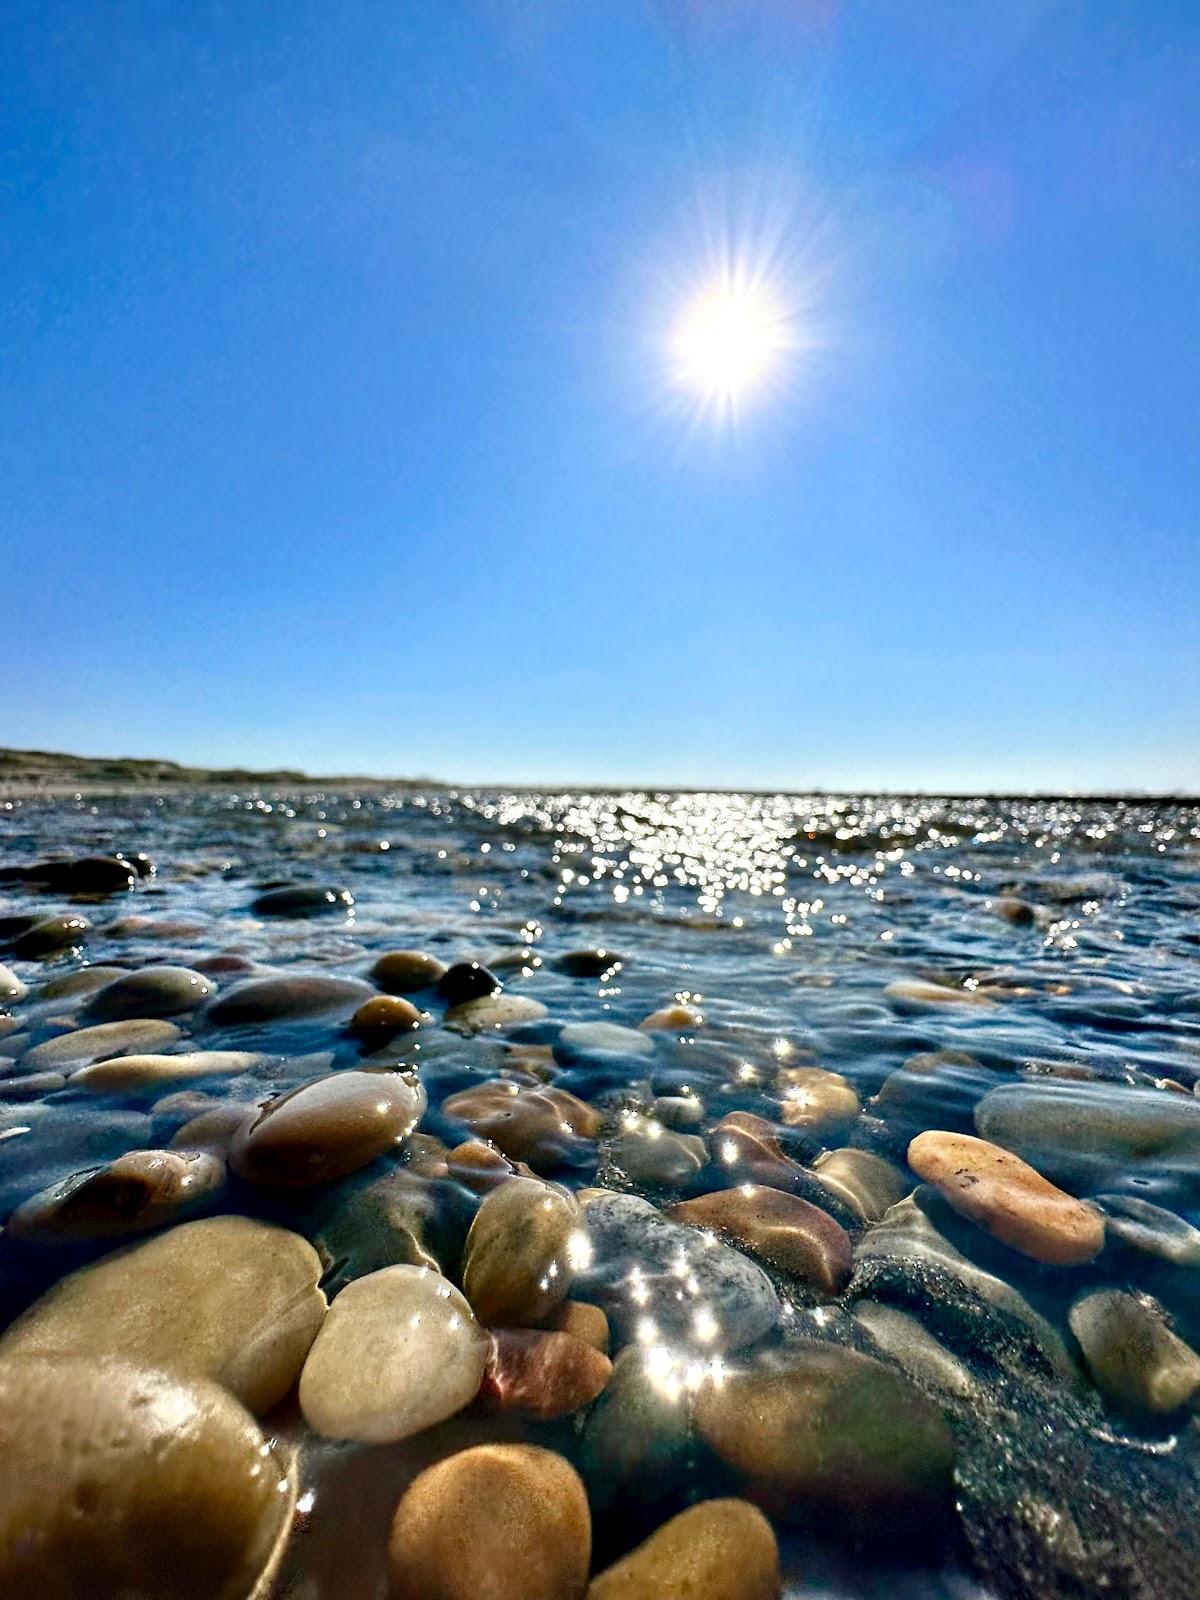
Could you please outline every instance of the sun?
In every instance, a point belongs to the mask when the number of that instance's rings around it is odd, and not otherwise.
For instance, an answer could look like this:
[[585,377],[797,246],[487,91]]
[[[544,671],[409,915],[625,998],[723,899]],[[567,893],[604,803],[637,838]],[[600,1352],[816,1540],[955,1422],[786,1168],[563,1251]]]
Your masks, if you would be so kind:
[[763,385],[774,374],[789,343],[788,319],[779,303],[765,287],[727,275],[706,287],[686,304],[674,330],[672,350],[678,382],[707,400],[730,408]]

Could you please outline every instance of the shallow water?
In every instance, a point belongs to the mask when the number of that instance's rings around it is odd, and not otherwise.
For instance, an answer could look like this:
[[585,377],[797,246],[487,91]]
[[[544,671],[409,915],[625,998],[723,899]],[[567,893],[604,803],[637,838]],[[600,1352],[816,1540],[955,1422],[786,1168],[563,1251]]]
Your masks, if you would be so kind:
[[[652,1115],[655,1094],[700,1100],[700,1137],[735,1110],[770,1119],[788,1155],[807,1171],[826,1146],[867,1148],[903,1167],[908,1140],[928,1128],[980,1132],[979,1101],[1000,1088],[1037,1094],[1028,1160],[1075,1196],[1130,1196],[1200,1221],[1200,1148],[1189,1129],[1134,1150],[1126,1137],[1074,1136],[1079,1110],[1044,1126],[1044,1106],[1068,1093],[1108,1108],[1114,1086],[1145,1091],[1129,1103],[1135,1121],[1171,1100],[1200,1115],[1200,813],[1188,805],[732,795],[341,791],[277,796],[215,793],[16,799],[0,808],[0,865],[143,850],[157,866],[129,892],[89,902],[21,883],[3,884],[3,916],[79,911],[93,927],[78,949],[46,962],[0,955],[32,992],[8,1007],[17,1023],[0,1042],[0,1088],[28,1074],[27,1052],[80,1019],[77,1005],[39,1001],[39,985],[90,962],[128,967],[234,957],[213,977],[222,993],[257,971],[320,971],[364,977],[380,952],[405,947],[494,967],[508,993],[542,1001],[548,1015],[511,1033],[464,1039],[437,1026],[443,1005],[423,995],[433,1020],[390,1054],[417,1068],[430,1098],[422,1130],[451,1144],[467,1136],[439,1111],[448,1094],[528,1065],[506,1051],[554,1044],[563,1024],[604,1020],[630,1026],[677,1002],[696,1016],[648,1035],[650,1054],[556,1060],[553,1080],[606,1114],[594,1155],[553,1174],[562,1182],[634,1190],[662,1205],[727,1184],[716,1140],[708,1170],[671,1185],[629,1176],[612,1146],[631,1114]],[[784,1308],[782,1330],[882,1354],[849,1315],[864,1297],[911,1310],[975,1378],[970,1405],[924,1385],[956,1432],[959,1523],[925,1551],[783,1529],[790,1595],[801,1596],[1184,1595],[1200,1587],[1192,1533],[1198,1430],[1187,1409],[1150,1422],[1120,1414],[1089,1384],[1028,1374],[1009,1321],[969,1331],[960,1288],[900,1266],[866,1270],[861,1259],[848,1292],[824,1297],[772,1270]],[[381,1593],[382,1551],[369,1548],[421,1452],[514,1428],[574,1451],[579,1422],[525,1427],[470,1415],[401,1450],[317,1444],[285,1406],[271,1424],[302,1447],[305,1508],[276,1591],[303,1600],[335,1581],[344,1595]],[[146,1098],[76,1090],[66,1085],[0,1108],[0,1204],[5,1212],[69,1173],[164,1139],[172,1119]],[[1086,1267],[1043,1266],[999,1242],[923,1189],[922,1207],[956,1252],[1014,1289],[1057,1333],[1078,1369],[1067,1313],[1083,1289],[1108,1286],[1153,1294],[1186,1342],[1200,1334],[1193,1266],[1114,1240]],[[341,1015],[216,1029],[202,1012],[177,1019],[186,1047],[262,1052],[267,1062],[240,1076],[183,1085],[219,1100],[254,1101],[362,1059]],[[813,1065],[845,1076],[863,1110],[834,1133],[789,1119],[788,1068]],[[304,919],[257,916],[250,904],[266,885],[326,883],[353,895],[354,907]],[[81,1255],[25,1248],[4,1258],[4,1316],[11,1318]],[[557,958],[585,947],[609,950],[621,963],[597,977],[568,976]],[[888,1080],[914,1055],[949,1050],[963,1055],[917,1082]],[[873,1229],[832,1206],[860,1248]],[[621,1528],[599,1533],[614,1551],[631,1542]],[[228,1203],[253,1212],[255,1197],[238,1188]],[[370,1503],[359,1529],[344,1507]],[[936,990],[884,991],[908,979]],[[261,1211],[278,1219],[288,1211],[275,1197]]]

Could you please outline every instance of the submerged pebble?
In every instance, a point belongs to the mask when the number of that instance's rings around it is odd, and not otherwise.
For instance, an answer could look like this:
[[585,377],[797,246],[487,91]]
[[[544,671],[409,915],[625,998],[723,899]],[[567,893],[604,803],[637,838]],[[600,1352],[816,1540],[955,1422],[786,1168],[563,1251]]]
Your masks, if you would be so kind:
[[153,1051],[173,1043],[181,1037],[181,1030],[176,1024],[163,1020],[142,1018],[102,1023],[77,1029],[47,1040],[28,1050],[22,1058],[22,1065],[28,1069],[57,1069],[94,1062],[108,1057]]
[[414,993],[435,986],[446,970],[445,965],[433,955],[415,950],[395,950],[384,954],[377,958],[372,969],[372,976],[380,988],[388,992],[403,995]]
[[308,917],[346,911],[354,906],[353,895],[346,889],[316,885],[292,885],[273,889],[256,896],[251,909],[260,916],[284,917]]
[[7,1237],[40,1243],[67,1244],[144,1232],[179,1220],[215,1199],[225,1183],[225,1163],[210,1153],[161,1150],[137,1150],[120,1157],[97,1171],[80,1173],[28,1199],[10,1217],[4,1228]]
[[819,1208],[794,1195],[756,1185],[745,1185],[715,1192],[672,1206],[666,1214],[672,1219],[719,1232],[788,1275],[804,1280],[828,1296],[840,1293],[852,1274],[853,1248],[849,1236],[841,1226]]
[[779,1550],[774,1532],[763,1514],[745,1501],[728,1499],[704,1501],[672,1518],[623,1559],[599,1574],[587,1589],[587,1600],[777,1600],[780,1590]]
[[491,1332],[491,1348],[480,1396],[494,1409],[547,1421],[571,1415],[591,1403],[605,1387],[613,1369],[610,1360],[596,1348],[565,1332],[518,1328],[497,1328]]
[[248,979],[226,990],[206,1011],[206,1020],[217,1027],[233,1027],[333,1013],[349,1013],[373,995],[368,984],[355,979],[313,974]]
[[360,1169],[388,1151],[396,1149],[416,1126],[426,1107],[425,1089],[414,1077],[397,1072],[346,1071],[312,1081],[273,1099],[243,1125],[234,1138],[230,1151],[230,1164],[243,1179],[270,1187],[299,1188],[326,1183]]
[[188,968],[164,965],[145,968],[116,979],[92,995],[84,1008],[86,1015],[100,1021],[113,1021],[136,1017],[170,1017],[196,1009],[214,993],[215,985],[207,976]]
[[1165,1417],[1194,1401],[1200,1391],[1200,1356],[1172,1331],[1161,1308],[1151,1297],[1117,1290],[1097,1290],[1078,1299],[1070,1310],[1070,1328],[1079,1343],[1092,1379],[1110,1404],[1135,1418],[1154,1419]]
[[531,1326],[543,1321],[566,1296],[576,1273],[590,1261],[590,1243],[577,1201],[562,1191],[536,1179],[513,1177],[484,1197],[467,1237],[463,1269],[463,1288],[476,1314],[484,1324]]

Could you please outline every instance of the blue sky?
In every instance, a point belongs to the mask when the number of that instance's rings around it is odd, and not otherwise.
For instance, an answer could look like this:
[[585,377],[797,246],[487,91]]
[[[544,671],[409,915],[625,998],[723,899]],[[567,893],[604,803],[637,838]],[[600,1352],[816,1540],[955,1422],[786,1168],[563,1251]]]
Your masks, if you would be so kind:
[[[994,0],[391,0],[330,4],[16,0],[0,13],[0,549],[7,578],[0,743],[456,779],[797,786],[1200,789],[1200,10],[1189,0]],[[672,330],[727,248],[768,274],[797,344],[734,420],[702,413],[668,367]]]

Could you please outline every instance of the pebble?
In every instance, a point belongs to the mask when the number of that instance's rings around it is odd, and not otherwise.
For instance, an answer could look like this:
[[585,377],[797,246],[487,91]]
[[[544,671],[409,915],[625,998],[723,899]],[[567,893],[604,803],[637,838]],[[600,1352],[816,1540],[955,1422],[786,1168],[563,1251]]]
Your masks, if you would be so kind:
[[858,1301],[853,1313],[854,1320],[865,1329],[879,1349],[888,1355],[916,1381],[934,1389],[964,1398],[974,1395],[976,1387],[966,1367],[913,1316],[894,1307],[872,1300]]
[[206,1020],[217,1026],[228,1027],[351,1011],[372,996],[371,987],[360,980],[313,974],[301,976],[281,976],[250,979],[233,986],[207,1008]]
[[18,1102],[40,1099],[65,1087],[68,1079],[61,1073],[45,1071],[0,1079],[0,1102]]
[[543,1325],[547,1330],[565,1332],[605,1355],[610,1354],[610,1334],[607,1317],[599,1307],[586,1302],[567,1299],[544,1320]]
[[464,1256],[463,1289],[479,1320],[488,1325],[532,1326],[544,1320],[567,1295],[576,1272],[590,1263],[590,1244],[576,1199],[537,1179],[514,1177],[485,1196],[468,1234]]
[[417,950],[396,950],[380,955],[372,969],[372,976],[376,984],[385,991],[404,995],[435,986],[446,971],[445,964],[432,955]]
[[702,1138],[672,1131],[652,1117],[629,1113],[623,1117],[620,1131],[609,1144],[609,1158],[631,1180],[638,1183],[659,1184],[675,1187],[685,1183],[708,1165],[709,1153]]
[[611,1379],[583,1421],[579,1437],[579,1462],[594,1512],[631,1533],[652,1528],[687,1501],[693,1488],[695,1447],[691,1424],[691,1396],[686,1385],[686,1366],[677,1367],[663,1348],[632,1345],[622,1350],[613,1363]]
[[654,1011],[641,1020],[638,1026],[641,1030],[683,1033],[690,1033],[703,1026],[704,1018],[696,1008],[682,1003],[677,1003]]
[[99,1021],[113,1021],[135,1018],[169,1017],[194,1010],[215,993],[215,986],[207,976],[188,968],[164,965],[147,967],[120,977],[94,993],[84,1008],[86,1015]]
[[0,1336],[0,1360],[21,1356],[113,1356],[168,1371],[183,1379],[209,1378],[221,1384],[257,1414],[267,1410],[291,1390],[327,1309],[318,1284],[321,1264],[311,1245],[294,1232],[236,1215],[188,1222],[109,1255],[60,1279]]
[[443,1159],[445,1173],[477,1195],[482,1196],[514,1176],[535,1177],[534,1170],[525,1163],[513,1160],[491,1145],[479,1139],[470,1139],[447,1151]]
[[614,952],[602,948],[572,950],[561,955],[554,961],[557,969],[569,976],[603,978],[612,976],[624,966],[625,958]]
[[31,1070],[60,1068],[86,1064],[108,1057],[152,1051],[172,1043],[181,1036],[181,1028],[169,1021],[154,1019],[130,1019],[87,1026],[47,1040],[27,1051],[22,1058],[22,1065]]
[[257,1114],[258,1107],[243,1102],[226,1102],[201,1111],[176,1130],[169,1143],[172,1149],[206,1149],[226,1157],[234,1138],[250,1117]]
[[677,1221],[719,1232],[785,1273],[808,1282],[825,1295],[838,1295],[852,1276],[853,1248],[849,1235],[833,1218],[803,1199],[789,1193],[757,1185],[745,1185],[704,1195],[671,1207],[665,1215]]
[[950,1006],[966,1008],[993,1009],[995,1004],[990,998],[977,990],[962,989],[918,979],[906,979],[892,982],[884,988],[884,998],[898,1011],[903,1014]]
[[452,1032],[467,1035],[483,1032],[501,1031],[520,1024],[541,1019],[548,1015],[548,1009],[543,1003],[529,997],[502,993],[494,993],[454,1005],[448,1010],[444,1018],[444,1026]]
[[651,1115],[664,1126],[679,1131],[698,1128],[703,1124],[705,1110],[703,1102],[695,1095],[658,1095],[651,1105]]
[[876,1222],[882,1219],[888,1210],[912,1191],[912,1184],[902,1171],[890,1162],[870,1152],[850,1147],[845,1147],[823,1153],[812,1165],[812,1176],[863,1222]]
[[1027,902],[1012,896],[999,896],[992,904],[991,909],[997,917],[1015,927],[1030,927],[1036,922],[1036,909]]
[[389,1543],[390,1600],[583,1600],[591,1558],[591,1521],[583,1485],[573,1467],[559,1454],[529,1445],[485,1444],[458,1452],[421,1472],[406,1490],[395,1512]]
[[527,1162],[537,1170],[551,1170],[572,1160],[579,1161],[595,1150],[593,1142],[603,1122],[599,1113],[567,1091],[551,1087],[524,1087],[507,1080],[492,1080],[448,1097],[441,1105],[442,1115],[463,1123],[476,1134],[492,1142],[509,1157]]
[[983,1068],[977,1059],[964,1051],[941,1050],[914,1055],[886,1078],[874,1102],[874,1110],[905,1141],[931,1127],[964,1132],[973,1131],[975,1106],[997,1083],[997,1075]]
[[806,1176],[803,1169],[787,1157],[780,1146],[776,1125],[753,1113],[737,1111],[728,1114],[716,1124],[708,1138],[713,1160],[731,1179],[783,1189],[791,1189],[804,1183]]
[[111,1360],[56,1358],[0,1361],[0,1594],[49,1600],[164,1600],[246,1600],[268,1576],[290,1525],[295,1494],[290,1465],[271,1448],[247,1411],[219,1387]]
[[11,947],[13,954],[20,959],[45,959],[57,956],[82,945],[93,929],[86,918],[72,913],[40,920],[14,940]]
[[427,1017],[407,999],[390,995],[376,995],[364,1002],[354,1013],[349,1022],[349,1029],[369,1044],[384,1043],[398,1035],[418,1029]]
[[447,968],[437,980],[437,993],[452,1008],[492,994],[500,990],[502,986],[498,978],[487,968],[477,961],[457,963]]
[[779,1550],[773,1529],[757,1508],[739,1499],[705,1500],[673,1517],[628,1555],[595,1578],[588,1589],[587,1600],[776,1600],[780,1592]]
[[1045,1264],[1078,1265],[1094,1259],[1104,1245],[1104,1221],[1097,1211],[1057,1188],[1019,1157],[984,1140],[969,1135],[930,1130],[916,1137],[908,1147],[908,1166],[934,1186],[959,1214],[963,1215],[1012,1248]]
[[228,1051],[192,1051],[176,1055],[156,1054],[140,1054],[120,1056],[93,1063],[74,1072],[70,1080],[72,1089],[85,1089],[91,1092],[130,1095],[159,1092],[163,1086],[209,1076],[228,1076],[250,1071],[266,1059],[259,1053]]
[[348,890],[329,886],[301,884],[279,887],[257,895],[250,908],[256,915],[296,918],[342,912],[353,907],[354,899]]
[[777,1515],[874,1539],[895,1537],[914,1524],[937,1525],[952,1503],[954,1443],[941,1411],[905,1378],[876,1359],[839,1345],[793,1345],[777,1363],[732,1371],[721,1383],[702,1388],[695,1397],[696,1426],[709,1447],[744,1483],[751,1498]]
[[624,1340],[639,1338],[645,1344],[663,1343],[707,1355],[748,1345],[775,1327],[780,1313],[778,1297],[763,1269],[729,1246],[660,1214],[651,1203],[636,1196],[592,1190],[583,1206],[594,1255],[592,1266],[581,1276],[578,1294],[601,1305]]
[[1195,1099],[1159,1090],[1106,1083],[1044,1081],[1003,1085],[989,1093],[976,1108],[976,1128],[981,1137],[1012,1150],[1054,1181],[1086,1190],[1102,1189],[1137,1179],[1144,1168],[1159,1191],[1192,1191],[1200,1177],[1200,1104]]
[[79,1173],[31,1197],[10,1216],[5,1226],[6,1237],[44,1244],[67,1244],[139,1233],[182,1220],[198,1208],[213,1201],[224,1185],[225,1164],[211,1153],[162,1150],[136,1150],[123,1155],[97,1171]]
[[422,1176],[408,1168],[401,1168],[343,1195],[340,1189],[312,1236],[323,1265],[326,1292],[332,1297],[353,1280],[392,1265],[426,1266],[457,1277],[468,1231],[474,1216],[474,1203],[456,1182]]
[[781,1099],[780,1120],[785,1126],[814,1134],[823,1134],[856,1118],[861,1108],[857,1091],[843,1075],[816,1067],[781,1068],[776,1077],[775,1088]]
[[18,1001],[26,997],[28,993],[28,986],[7,967],[0,963],[0,1002]]
[[490,1408],[549,1421],[571,1415],[592,1403],[605,1387],[613,1369],[608,1357],[592,1346],[564,1332],[519,1328],[497,1328],[491,1333],[492,1347],[480,1394]]
[[50,978],[38,988],[36,999],[39,1003],[59,999],[71,999],[94,992],[126,974],[126,968],[108,965],[96,965],[86,967]]
[[470,1403],[479,1389],[490,1345],[462,1294],[438,1272],[425,1266],[394,1265],[353,1280],[338,1294],[308,1354],[299,1381],[299,1402],[308,1425],[325,1437],[379,1444],[401,1440],[443,1421]]
[[1192,1268],[1200,1267],[1200,1231],[1175,1213],[1135,1197],[1100,1193],[1093,1201],[1105,1215],[1107,1237],[1177,1267]]
[[1132,1417],[1149,1421],[1167,1416],[1193,1403],[1200,1391],[1200,1356],[1171,1330],[1160,1305],[1149,1296],[1116,1290],[1099,1290],[1077,1299],[1069,1313],[1069,1325],[1080,1345],[1090,1375],[1108,1404]]
[[243,1179],[270,1187],[302,1188],[342,1178],[399,1146],[414,1129],[426,1109],[425,1089],[415,1077],[401,1073],[348,1070],[322,1077],[272,1099],[237,1132],[230,1149],[230,1165]]
[[121,855],[103,857],[89,857],[66,863],[47,863],[45,867],[45,880],[53,887],[70,894],[107,895],[131,890],[139,874],[134,864]]
[[564,1066],[602,1066],[649,1060],[654,1054],[653,1042],[643,1032],[607,1022],[569,1023],[561,1029],[553,1046],[555,1060]]

